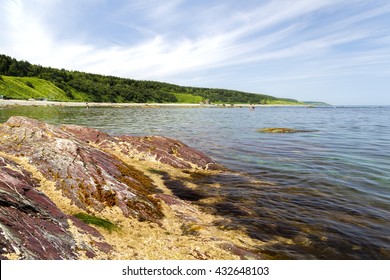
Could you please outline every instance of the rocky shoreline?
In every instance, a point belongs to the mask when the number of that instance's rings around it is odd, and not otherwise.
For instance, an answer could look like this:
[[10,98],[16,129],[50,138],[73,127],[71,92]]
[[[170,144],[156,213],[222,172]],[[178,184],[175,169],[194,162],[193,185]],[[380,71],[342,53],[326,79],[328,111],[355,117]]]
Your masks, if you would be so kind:
[[[133,136],[113,137],[96,129],[72,125],[55,126],[25,117],[12,117],[0,127],[0,259],[260,259],[260,255],[256,253],[261,243],[250,238],[240,231],[225,231],[214,224],[221,218],[205,213],[197,206],[191,203],[191,196],[197,195],[192,186],[180,186],[187,189],[188,199],[180,199],[166,184],[179,183],[179,179],[194,173],[211,174],[227,172],[225,168],[202,153],[174,139],[156,136],[143,137]],[[114,224],[116,229],[111,231],[75,218],[79,212]]]

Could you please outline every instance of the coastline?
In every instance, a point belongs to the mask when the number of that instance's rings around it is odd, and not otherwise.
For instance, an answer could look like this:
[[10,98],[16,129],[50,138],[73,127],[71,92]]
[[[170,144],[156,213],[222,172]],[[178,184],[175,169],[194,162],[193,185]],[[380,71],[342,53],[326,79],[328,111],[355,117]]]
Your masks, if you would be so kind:
[[48,106],[71,107],[111,107],[116,108],[139,107],[145,107],[149,108],[158,107],[169,107],[192,108],[235,108],[248,107],[248,108],[252,106],[257,107],[282,107],[287,106],[302,107],[306,107],[305,105],[279,104],[258,104],[254,105],[248,104],[209,104],[187,103],[123,103],[89,102],[66,102],[54,101],[22,100],[8,100],[0,99],[0,107],[19,106]]
[[[176,140],[157,136],[153,137],[111,136],[92,128],[72,125],[56,126],[25,117],[13,117],[0,126],[0,169],[1,179],[0,189],[12,206],[1,205],[0,225],[6,225],[7,235],[0,236],[4,248],[0,255],[1,259],[46,259],[149,260],[235,260],[263,259],[258,250],[266,243],[253,239],[242,230],[225,228],[231,221],[227,218],[210,213],[193,203],[194,199],[184,199],[181,195],[188,193],[194,196],[198,195],[196,187],[191,181],[192,176],[207,176],[227,171],[224,167],[214,162],[204,154]],[[112,230],[79,220],[76,215],[80,213],[116,225]],[[45,156],[39,156],[43,139],[45,143]],[[59,235],[58,239],[53,239],[52,235]],[[207,199],[200,194],[198,199]],[[24,145],[14,145],[22,141]]]

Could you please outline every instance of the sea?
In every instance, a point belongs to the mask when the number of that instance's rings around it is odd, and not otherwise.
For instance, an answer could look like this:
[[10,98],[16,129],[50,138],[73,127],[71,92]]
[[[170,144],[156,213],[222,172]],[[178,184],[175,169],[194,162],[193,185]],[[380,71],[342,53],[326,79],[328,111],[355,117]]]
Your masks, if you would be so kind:
[[[241,230],[251,237],[262,241],[264,245],[256,249],[268,259],[390,259],[390,106],[296,107],[256,107],[254,111],[247,108],[220,108],[198,107],[194,108],[164,107],[149,107],[115,108],[37,107],[18,107],[0,108],[0,123],[15,115],[27,116],[56,124],[78,124],[96,128],[113,135],[159,135],[178,139],[210,156],[213,160],[226,166],[231,172],[210,176],[193,176],[192,183],[196,185],[196,194],[192,200],[184,190],[172,189],[175,194],[196,204],[212,214],[226,218],[230,222],[217,225],[226,230]],[[269,127],[283,127],[309,131],[308,132],[276,134],[261,133],[257,130]]]

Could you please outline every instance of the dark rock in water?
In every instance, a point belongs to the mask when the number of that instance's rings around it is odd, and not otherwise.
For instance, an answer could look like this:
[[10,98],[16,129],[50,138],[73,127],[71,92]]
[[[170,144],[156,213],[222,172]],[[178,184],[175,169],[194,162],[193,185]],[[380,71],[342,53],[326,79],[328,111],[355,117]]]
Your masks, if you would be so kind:
[[231,252],[240,257],[241,260],[257,260],[262,259],[262,256],[259,254],[243,248],[237,246],[233,244],[223,244],[221,247]]
[[199,200],[207,197],[208,196],[199,191],[192,189],[188,187],[182,182],[178,180],[174,180],[170,179],[171,180],[165,180],[164,183],[172,192],[173,194],[181,199],[189,201],[197,201]]
[[285,128],[261,128],[263,129],[258,129],[257,132],[266,133],[295,133],[312,132],[316,132],[319,130],[303,130],[299,129]]
[[236,217],[245,216],[250,216],[250,214],[251,214],[249,210],[242,208],[238,206],[233,203],[227,202],[217,202],[219,203],[215,203],[213,206],[218,214],[220,215],[224,215],[228,214],[232,216],[238,216]]
[[40,187],[37,181],[32,178],[31,174],[14,162],[1,156],[0,159],[0,255],[2,259],[6,259],[11,255],[15,255],[19,258],[24,259],[78,259],[80,249],[91,257],[95,256],[99,251],[109,252],[113,248],[103,241],[103,237],[94,229],[87,225],[74,221],[74,224],[79,232],[89,235],[101,240],[96,242],[96,247],[86,244],[77,244],[70,230],[68,219],[72,219],[59,210],[55,204],[46,196],[35,188]]

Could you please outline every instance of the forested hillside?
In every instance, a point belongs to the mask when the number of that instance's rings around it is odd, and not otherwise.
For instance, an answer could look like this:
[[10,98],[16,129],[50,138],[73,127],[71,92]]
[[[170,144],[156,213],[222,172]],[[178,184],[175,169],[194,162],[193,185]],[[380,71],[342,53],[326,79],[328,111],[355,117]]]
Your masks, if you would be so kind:
[[144,81],[80,72],[41,66],[32,64],[26,61],[20,61],[5,55],[0,55],[0,94],[9,98],[25,99],[32,98],[42,98],[50,100],[67,101],[112,102],[116,103],[125,102],[147,103],[145,102],[168,103],[183,102],[194,103],[204,102],[223,103],[288,104],[297,104],[298,101],[290,99],[279,99],[273,96],[223,89],[187,87],[167,83],[152,81]]

